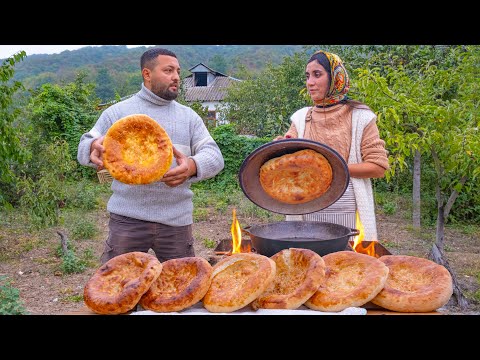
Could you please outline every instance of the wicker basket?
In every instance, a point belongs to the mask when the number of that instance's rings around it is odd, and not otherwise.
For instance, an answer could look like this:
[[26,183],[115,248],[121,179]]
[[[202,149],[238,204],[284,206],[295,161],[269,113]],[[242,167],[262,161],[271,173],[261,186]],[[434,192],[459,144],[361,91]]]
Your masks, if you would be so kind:
[[97,174],[99,181],[101,184],[106,183],[111,183],[113,180],[113,178],[109,172],[105,169],[102,170],[98,171],[97,170]]

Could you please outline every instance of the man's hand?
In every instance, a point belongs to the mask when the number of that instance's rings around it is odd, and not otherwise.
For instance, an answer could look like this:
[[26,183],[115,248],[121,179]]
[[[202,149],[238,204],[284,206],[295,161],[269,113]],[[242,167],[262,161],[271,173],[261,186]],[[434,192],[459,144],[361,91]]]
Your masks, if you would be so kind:
[[91,153],[90,154],[90,158],[91,162],[97,165],[97,170],[102,170],[103,168],[103,154],[105,151],[105,149],[103,145],[104,137],[106,136],[101,136],[101,137],[93,141],[90,148]]
[[184,183],[188,179],[196,174],[197,171],[195,162],[193,159],[189,158],[179,151],[173,146],[173,154],[177,162],[177,166],[167,171],[163,177],[160,181],[171,187],[175,187]]

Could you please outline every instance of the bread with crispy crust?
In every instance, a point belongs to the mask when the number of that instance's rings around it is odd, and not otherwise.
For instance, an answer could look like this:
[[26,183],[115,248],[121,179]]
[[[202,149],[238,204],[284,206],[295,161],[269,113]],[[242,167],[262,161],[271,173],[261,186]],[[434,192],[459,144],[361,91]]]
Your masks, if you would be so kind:
[[312,296],[323,282],[325,277],[325,264],[321,256],[309,249],[293,248],[288,248],[275,254],[270,258],[276,262],[276,273],[273,283],[251,304],[254,309],[264,308],[271,309],[295,309],[299,307]]
[[312,297],[305,302],[305,306],[315,310],[335,312],[341,311],[349,307],[356,307],[361,306],[372,300],[383,288],[387,278],[389,269],[383,262],[372,256],[351,251],[339,251],[322,256],[326,266],[326,278]]
[[212,267],[206,259],[199,257],[186,257],[167,260],[162,263],[162,271],[160,275],[145,294],[141,298],[139,303],[145,309],[157,312],[174,312],[183,310],[199,302],[204,296],[209,288],[211,283]]
[[332,182],[333,174],[331,166],[327,159],[322,154],[310,149],[305,149],[268,160],[260,167],[259,174],[260,183],[265,192],[271,197],[284,203],[293,204],[300,204],[308,202],[322,196],[329,188]]
[[380,261],[384,262],[389,269],[389,274],[384,287],[375,298],[372,299],[372,303],[392,311],[413,313],[418,312],[431,312],[445,305],[449,300],[453,293],[453,283],[451,274],[445,267],[430,260],[423,258],[413,256],[401,255],[386,255],[379,258]]
[[173,160],[173,149],[171,139],[161,125],[147,115],[141,114],[134,114],[122,118],[117,121],[110,127],[105,136],[103,143],[105,150],[103,157],[104,166],[109,172],[113,178],[127,184],[148,184],[160,180],[170,167]]
[[229,313],[240,309],[248,305],[260,295],[268,287],[275,277],[276,268],[273,260],[266,256],[254,253],[236,253],[221,260],[213,266],[212,282],[208,291],[203,299],[203,306],[210,312],[218,313],[223,312]]
[[87,282],[84,288],[84,301],[87,307],[96,313],[101,314],[121,314],[132,310],[137,304],[143,295],[150,287],[160,274],[162,270],[162,265],[156,257],[147,253],[141,252],[129,252],[112,258],[100,267]]

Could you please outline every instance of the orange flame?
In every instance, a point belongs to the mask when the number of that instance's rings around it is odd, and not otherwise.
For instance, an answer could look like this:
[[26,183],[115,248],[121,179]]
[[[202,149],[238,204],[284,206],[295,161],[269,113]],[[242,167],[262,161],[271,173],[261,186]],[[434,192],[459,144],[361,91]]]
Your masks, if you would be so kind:
[[242,239],[241,232],[241,228],[236,216],[236,210],[237,209],[233,208],[233,219],[231,227],[232,241],[232,254],[241,252],[241,245]]
[[375,241],[371,241],[369,245],[366,247],[363,246],[364,234],[365,233],[363,224],[361,222],[358,211],[356,213],[356,227],[359,231],[359,235],[355,236],[354,239],[352,247],[355,252],[365,254],[376,257],[378,257],[375,251]]

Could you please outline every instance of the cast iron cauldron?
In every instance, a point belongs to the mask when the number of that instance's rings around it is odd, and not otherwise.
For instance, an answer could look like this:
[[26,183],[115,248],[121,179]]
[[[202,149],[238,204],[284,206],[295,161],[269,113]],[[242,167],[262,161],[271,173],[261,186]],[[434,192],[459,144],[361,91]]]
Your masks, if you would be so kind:
[[359,234],[359,230],[346,227],[338,224],[322,222],[308,221],[284,221],[275,223],[249,226],[241,230],[250,237],[254,251],[262,255],[269,257],[284,249],[293,248],[303,248],[313,250],[321,256],[338,251],[346,250],[350,236],[355,236]]

